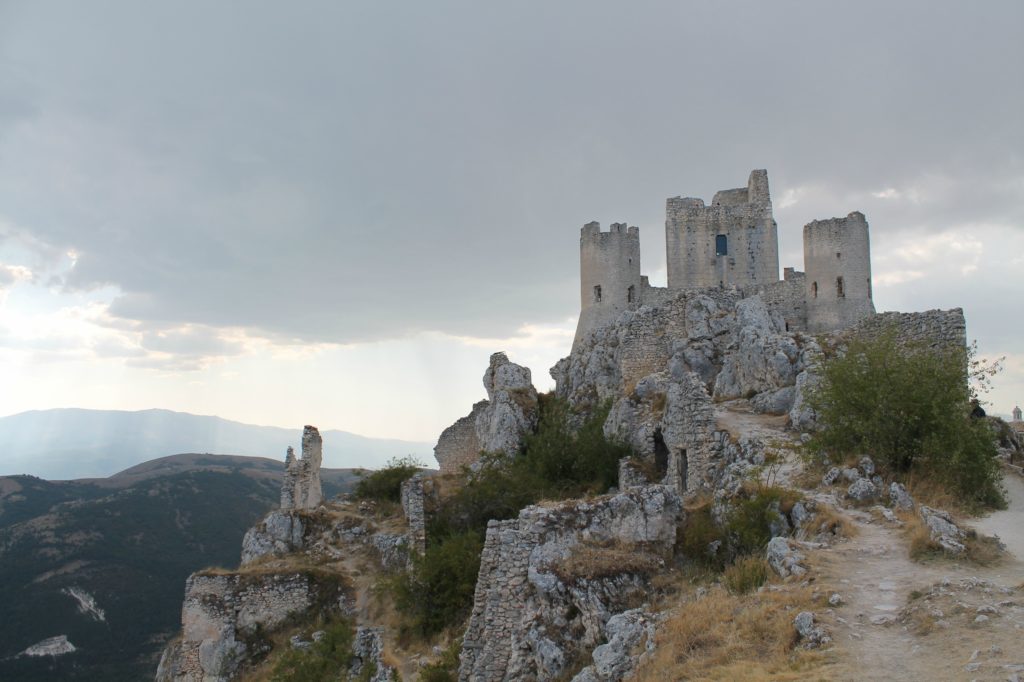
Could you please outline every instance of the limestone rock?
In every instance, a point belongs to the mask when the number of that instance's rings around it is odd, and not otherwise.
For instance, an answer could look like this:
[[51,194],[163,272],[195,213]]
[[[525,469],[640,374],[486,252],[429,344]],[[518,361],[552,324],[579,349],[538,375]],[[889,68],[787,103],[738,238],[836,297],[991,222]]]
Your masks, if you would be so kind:
[[891,482],[889,491],[891,504],[900,509],[909,511],[914,509],[915,505],[913,499],[904,486],[896,482]]
[[820,646],[831,642],[831,638],[824,629],[815,625],[815,621],[813,613],[805,611],[798,614],[794,620],[794,626],[800,638],[804,643],[805,648],[816,648]]
[[635,670],[639,657],[633,655],[633,650],[646,640],[646,651],[653,651],[655,624],[653,617],[641,608],[637,608],[612,616],[604,627],[606,643],[595,648],[592,654],[593,664],[585,668],[573,678],[573,682],[606,681],[615,681],[625,679]]
[[877,498],[878,494],[878,490],[873,482],[865,478],[859,478],[852,483],[848,488],[846,493],[847,497],[860,502],[868,501]]
[[277,510],[269,513],[262,522],[249,529],[243,537],[241,559],[243,565],[268,555],[282,555],[299,550],[303,547],[304,526],[302,517],[293,510]]
[[505,354],[500,352],[492,355],[488,369],[485,373],[483,381],[488,397],[488,403],[476,413],[475,429],[480,449],[486,452],[498,452],[513,456],[518,452],[524,435],[535,429],[538,417],[538,399],[536,390],[533,386],[529,369],[510,362]]
[[795,430],[802,431],[810,431],[817,428],[817,413],[809,406],[807,397],[820,383],[820,377],[812,371],[806,369],[799,373],[795,379],[793,405],[789,412],[790,423]]
[[782,579],[791,576],[800,577],[806,574],[807,570],[801,563],[805,557],[793,549],[785,537],[774,537],[767,545],[767,559],[769,564]]
[[929,529],[931,540],[936,543],[946,551],[952,554],[959,554],[965,551],[964,541],[965,533],[953,521],[951,515],[947,512],[920,505],[919,512]]
[[[721,371],[715,381],[713,398],[717,401],[750,396],[764,392],[774,392],[783,387],[793,386],[800,367],[796,366],[800,356],[800,351],[792,337],[782,333],[759,295],[739,301],[736,305],[736,314],[739,330],[736,347],[726,354]],[[768,398],[764,403],[773,402]]]
[[864,477],[868,478],[872,478],[876,472],[876,468],[874,462],[870,457],[865,455],[866,456],[861,457],[858,463],[858,467],[863,473]]
[[844,468],[841,473],[843,478],[848,482],[855,482],[863,478],[859,470],[854,468]]
[[838,467],[831,467],[823,477],[822,482],[823,485],[828,486],[834,485],[839,479],[842,473]]

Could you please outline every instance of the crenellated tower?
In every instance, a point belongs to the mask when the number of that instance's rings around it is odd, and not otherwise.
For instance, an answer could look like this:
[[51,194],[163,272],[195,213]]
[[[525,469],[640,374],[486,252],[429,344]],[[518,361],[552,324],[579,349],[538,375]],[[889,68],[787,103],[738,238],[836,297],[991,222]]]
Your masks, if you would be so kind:
[[590,222],[581,229],[580,248],[581,310],[574,345],[591,331],[613,321],[623,312],[639,305],[642,288],[640,269],[640,251],[639,228],[621,223],[611,224],[609,232],[602,232],[598,222]]
[[803,239],[805,268],[807,325],[809,332],[816,333],[843,329],[875,313],[872,295],[870,256],[869,227],[864,215],[859,212],[851,212],[847,217],[813,221],[804,226]]
[[709,206],[700,198],[668,198],[666,206],[666,244],[668,289],[722,288],[734,286],[765,285],[779,281],[779,266],[777,225],[773,217],[766,170],[755,170],[750,173],[747,187],[720,191],[716,193]]

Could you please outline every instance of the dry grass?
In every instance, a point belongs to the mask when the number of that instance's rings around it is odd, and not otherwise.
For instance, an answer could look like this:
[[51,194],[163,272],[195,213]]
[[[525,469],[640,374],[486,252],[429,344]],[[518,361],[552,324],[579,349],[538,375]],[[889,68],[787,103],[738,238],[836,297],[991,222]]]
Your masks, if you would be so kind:
[[816,534],[827,533],[836,537],[849,538],[855,537],[859,532],[857,526],[845,515],[833,506],[825,504],[819,502],[815,510],[812,522],[807,526]]
[[770,568],[766,559],[761,556],[747,556],[739,558],[726,568],[722,577],[723,583],[732,594],[745,594],[756,590],[768,581]]
[[998,563],[1005,558],[1006,554],[999,546],[998,541],[992,537],[978,534],[973,529],[968,529],[964,540],[965,552],[960,555],[949,554],[937,543],[932,540],[930,530],[920,514],[913,512],[904,512],[897,514],[904,523],[904,534],[908,543],[908,551],[910,558],[916,561],[926,561],[942,559],[966,560],[978,566],[988,566]]
[[822,679],[820,672],[814,673],[824,662],[823,655],[796,648],[796,635],[792,620],[798,612],[814,608],[810,588],[761,592],[755,595],[735,596],[719,586],[697,601],[680,605],[677,613],[658,630],[658,645],[653,657],[639,670],[635,679],[641,682],[660,680],[793,680]]
[[651,575],[664,566],[664,560],[657,555],[635,546],[619,544],[605,546],[581,543],[573,547],[568,557],[552,567],[552,571],[564,582],[568,583],[578,579],[592,580],[626,573]]

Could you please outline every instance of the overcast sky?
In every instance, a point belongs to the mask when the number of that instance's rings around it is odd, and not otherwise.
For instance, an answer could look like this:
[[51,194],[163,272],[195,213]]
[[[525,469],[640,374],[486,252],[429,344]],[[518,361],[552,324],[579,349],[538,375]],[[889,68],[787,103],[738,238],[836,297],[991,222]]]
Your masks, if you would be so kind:
[[478,2],[0,2],[0,415],[58,406],[134,409],[162,407],[285,427],[311,423],[368,435],[431,441],[484,394],[480,380],[490,353],[499,349],[531,368],[540,389],[552,386],[547,369],[569,350],[578,307],[578,228],[588,221],[627,222],[641,227],[644,272],[664,284],[664,201],[671,195],[710,197],[717,190],[744,185],[751,168],[767,168],[779,226],[781,264],[802,267],[801,226],[813,219],[863,211],[871,224],[876,303],[880,311],[961,307],[984,355],[1008,357],[989,399],[992,412],[1007,414],[1024,391],[1024,2],[1004,2]]

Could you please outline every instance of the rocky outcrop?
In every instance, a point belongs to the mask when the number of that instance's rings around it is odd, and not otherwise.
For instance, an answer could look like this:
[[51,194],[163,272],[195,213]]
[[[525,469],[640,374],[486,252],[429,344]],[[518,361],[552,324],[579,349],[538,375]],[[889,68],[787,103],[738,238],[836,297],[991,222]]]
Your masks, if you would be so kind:
[[434,449],[435,457],[439,464],[440,472],[445,475],[458,474],[464,466],[469,466],[478,460],[482,448],[476,429],[476,422],[480,415],[489,405],[489,401],[485,400],[475,404],[468,415],[458,420],[442,432]]
[[278,510],[270,512],[259,524],[249,529],[244,535],[242,543],[241,563],[244,565],[266,556],[277,556],[297,551],[302,548],[305,528],[301,514],[293,510]]
[[722,368],[714,383],[713,399],[717,401],[768,394],[754,404],[778,414],[786,414],[792,406],[793,390],[780,391],[793,386],[797,375],[803,368],[800,362],[802,353],[793,336],[780,332],[784,328],[781,319],[774,319],[758,295],[736,303],[736,322],[738,330],[733,347],[726,353]]
[[596,647],[592,654],[593,664],[586,667],[573,678],[572,682],[593,682],[618,681],[626,678],[635,670],[642,655],[634,655],[634,650],[642,647],[644,654],[654,651],[656,618],[642,608],[636,608],[613,616],[606,623],[604,629],[606,643]]
[[532,384],[531,371],[527,368],[510,362],[505,354],[498,352],[491,356],[489,366],[483,377],[483,383],[488,396],[488,403],[476,416],[475,428],[480,447],[483,451],[513,455],[518,452],[524,435],[533,431],[536,427],[538,416],[538,395]]
[[303,430],[301,459],[296,459],[293,448],[289,447],[286,456],[286,470],[281,493],[281,509],[314,509],[320,505],[323,498],[320,477],[320,470],[322,458],[322,439],[315,426],[306,425]]
[[188,579],[182,613],[182,637],[168,645],[162,656],[156,677],[157,682],[225,682],[235,676],[244,664],[264,655],[271,647],[264,637],[285,623],[295,614],[306,614],[311,621],[318,613],[345,610],[347,598],[342,584],[335,575],[304,571],[287,573],[265,573],[194,574]]
[[489,681],[558,677],[575,654],[592,650],[606,635],[606,625],[612,616],[638,606],[647,596],[649,574],[671,553],[681,512],[681,498],[668,486],[653,485],[595,499],[572,501],[551,507],[535,506],[524,509],[516,520],[490,522],[488,527],[471,618],[462,644],[460,680]]
[[396,678],[396,671],[383,662],[383,628],[375,627],[360,627],[356,630],[353,646],[354,658],[349,670],[349,679],[370,682],[390,682]]
[[766,557],[770,566],[780,577],[785,578],[792,576],[801,577],[807,573],[807,569],[802,563],[805,559],[804,555],[793,548],[789,540],[783,537],[773,537],[767,545]]

